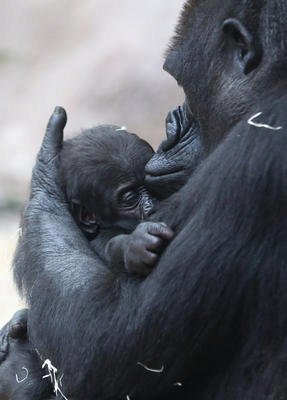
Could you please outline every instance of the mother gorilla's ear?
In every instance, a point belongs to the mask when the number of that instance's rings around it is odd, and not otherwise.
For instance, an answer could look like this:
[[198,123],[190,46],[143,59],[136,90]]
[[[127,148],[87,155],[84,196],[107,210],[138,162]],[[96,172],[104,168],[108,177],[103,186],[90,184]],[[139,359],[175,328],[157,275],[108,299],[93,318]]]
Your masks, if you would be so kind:
[[261,45],[258,40],[246,27],[242,22],[237,19],[233,18],[229,18],[224,21],[222,27],[224,33],[229,44],[228,49],[232,56],[231,58],[233,61],[235,68],[240,67],[245,75],[246,75],[253,71],[260,63],[262,56],[262,49]]

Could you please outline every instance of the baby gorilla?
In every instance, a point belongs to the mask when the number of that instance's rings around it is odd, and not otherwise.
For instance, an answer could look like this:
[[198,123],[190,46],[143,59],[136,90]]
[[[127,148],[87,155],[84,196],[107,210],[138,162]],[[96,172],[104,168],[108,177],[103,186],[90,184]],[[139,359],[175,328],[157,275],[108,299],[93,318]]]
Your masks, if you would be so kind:
[[[65,141],[62,149],[60,164],[62,179],[70,206],[71,213],[81,229],[101,256],[106,259],[113,270],[147,275],[155,264],[165,245],[173,236],[173,232],[163,223],[144,221],[152,212],[156,202],[145,186],[145,166],[154,153],[150,145],[139,137],[115,126],[107,125],[87,130],[73,139]],[[20,310],[0,331],[0,400],[26,400],[31,399],[51,400],[56,398],[49,380],[43,381],[44,372],[41,368],[41,360],[30,344],[27,335],[27,310]]]
[[153,210],[156,200],[147,189],[145,185],[145,166],[155,153],[147,142],[119,127],[111,125],[103,125],[83,132],[74,138],[64,142],[61,154],[61,175],[72,215],[79,226],[99,255],[106,260],[112,269],[125,271],[142,275],[147,275],[156,262],[165,245],[172,238],[173,233],[165,224],[150,222],[140,223],[146,220]]
[[73,215],[81,228],[86,234],[89,239],[94,238],[99,229],[115,227],[130,231],[136,227],[137,223],[146,218],[152,210],[153,204],[152,198],[145,187],[144,183],[145,177],[144,167],[155,153],[149,144],[134,134],[129,133],[115,126],[109,125],[103,125],[86,131],[72,139],[65,141],[61,154],[61,165],[63,180]]

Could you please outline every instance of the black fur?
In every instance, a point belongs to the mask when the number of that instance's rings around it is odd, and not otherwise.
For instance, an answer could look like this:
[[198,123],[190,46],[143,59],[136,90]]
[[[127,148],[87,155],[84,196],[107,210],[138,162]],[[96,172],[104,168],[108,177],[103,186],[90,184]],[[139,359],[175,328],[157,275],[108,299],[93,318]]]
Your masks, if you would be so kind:
[[[199,1],[195,0],[186,5],[184,15],[165,67],[178,81],[185,91],[189,108],[198,122],[205,158],[184,187],[163,204],[159,216],[176,230],[177,236],[167,248],[154,271],[145,279],[114,276],[94,255],[70,216],[58,179],[58,156],[61,145],[61,133],[66,121],[65,111],[59,109],[53,114],[33,173],[31,198],[23,219],[23,233],[15,259],[15,276],[19,287],[25,294],[30,303],[29,331],[33,344],[65,374],[65,393],[78,399],[118,399],[213,400],[277,400],[286,398],[287,276],[287,205],[287,117],[286,73],[287,47],[286,29],[287,3],[282,0]],[[283,129],[277,131],[252,126],[246,121],[260,111],[259,122]],[[163,372],[155,373],[143,368],[142,364]],[[227,19],[230,29],[223,29]]]
[[[128,133],[125,129],[110,125],[103,125],[85,131],[74,138],[64,142],[60,157],[60,168],[63,184],[73,217],[92,244],[98,254],[114,271],[136,273],[142,275],[147,275],[155,264],[164,246],[164,241],[172,239],[172,232],[166,227],[149,223],[141,224],[133,235],[126,235],[134,230],[140,222],[146,220],[156,206],[156,200],[147,189],[145,181],[145,166],[155,153],[149,144],[134,134]],[[173,124],[175,130],[179,130],[177,124]]]
[[[163,247],[163,241],[172,237],[169,229],[159,224],[141,223],[134,235],[122,235],[129,232],[145,217],[150,213],[155,202],[145,187],[145,166],[154,153],[150,145],[134,134],[130,134],[121,128],[110,125],[103,125],[84,131],[74,138],[64,142],[60,158],[60,167],[62,184],[66,194],[73,217],[90,240],[93,247],[115,272],[125,272],[148,275],[155,264]],[[27,322],[27,310],[16,313],[0,333],[1,344],[0,348],[2,376],[0,378],[0,393],[2,400],[7,397],[12,400],[20,398],[47,398],[46,393],[50,385],[42,387],[41,380],[45,372],[39,369],[40,361],[35,349],[31,346],[26,334]],[[15,376],[20,367],[20,373],[25,375],[27,370],[28,377],[20,384],[16,384]],[[129,193],[132,197],[126,205],[121,201],[120,194]],[[15,331],[13,339],[9,333]],[[21,316],[21,324],[18,323]],[[96,219],[92,220],[94,214]]]
[[[3,350],[0,367],[0,400],[56,400],[53,396],[52,388],[49,380],[43,380],[43,376],[47,374],[41,367],[41,362],[35,350],[30,344],[26,334],[26,324],[27,314],[25,309],[16,313],[11,320],[0,331],[0,352]],[[5,342],[5,348],[2,346]]]
[[119,127],[111,125],[103,125],[84,131],[79,135],[72,139],[65,141],[61,153],[61,172],[64,186],[73,216],[83,231],[87,233],[88,239],[94,239],[99,228],[112,228],[116,227],[131,232],[140,221],[147,217],[152,208],[153,199],[145,186],[145,175],[144,170],[146,163],[153,157],[154,152],[150,145],[136,135],[127,132]]

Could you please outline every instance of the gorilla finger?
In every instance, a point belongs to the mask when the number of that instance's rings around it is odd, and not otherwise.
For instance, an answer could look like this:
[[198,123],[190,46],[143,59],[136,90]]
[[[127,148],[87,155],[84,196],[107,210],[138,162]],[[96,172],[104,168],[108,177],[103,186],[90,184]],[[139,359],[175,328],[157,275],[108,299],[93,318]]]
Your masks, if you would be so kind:
[[180,135],[180,122],[179,118],[180,112],[180,107],[177,107],[176,109],[170,112],[169,113],[166,119],[166,130],[167,138],[160,146],[159,151],[167,152],[170,149],[179,141]]
[[154,266],[158,260],[159,256],[155,253],[148,251],[146,251],[143,256],[143,258],[142,260],[145,265],[150,266]]
[[145,266],[143,263],[140,267],[136,268],[135,272],[139,275],[143,276],[144,277],[148,276],[151,273],[152,269],[150,266]]
[[136,274],[142,276],[147,276],[151,273],[152,269],[152,268],[142,263],[140,264],[139,264],[128,266],[127,270],[129,273]]
[[161,238],[165,240],[171,240],[174,236],[174,232],[164,223],[152,223],[148,228],[148,232],[153,235],[159,236]]
[[149,234],[146,237],[146,249],[152,251],[157,252],[155,251],[160,251],[164,244],[162,239],[158,236],[157,236]]
[[63,138],[63,130],[66,125],[67,121],[67,115],[65,110],[61,107],[56,107],[53,113],[50,118],[47,126],[46,131],[39,154],[39,158],[43,161],[47,163],[54,157],[55,157],[60,150],[62,146]]

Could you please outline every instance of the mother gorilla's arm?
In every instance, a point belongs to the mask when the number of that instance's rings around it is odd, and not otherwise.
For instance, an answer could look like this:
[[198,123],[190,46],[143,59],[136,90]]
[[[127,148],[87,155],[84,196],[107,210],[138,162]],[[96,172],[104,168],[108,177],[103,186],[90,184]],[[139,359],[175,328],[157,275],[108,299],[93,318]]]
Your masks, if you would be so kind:
[[[234,286],[229,284],[234,269],[238,268],[228,242],[238,235],[236,223],[225,219],[223,213],[228,212],[228,208],[217,210],[216,196],[221,194],[221,183],[229,185],[226,175],[227,167],[221,168],[222,155],[235,145],[231,143],[225,143],[220,151],[203,166],[180,192],[180,203],[175,210],[168,199],[166,212],[182,224],[177,236],[164,253],[156,269],[145,279],[140,280],[129,276],[116,276],[99,261],[71,217],[58,178],[58,155],[62,145],[63,129],[66,123],[66,115],[63,109],[57,108],[51,117],[32,177],[31,197],[23,218],[23,231],[15,257],[15,274],[18,287],[24,292],[31,309],[29,316],[29,334],[35,346],[44,358],[49,358],[63,376],[63,392],[68,396],[83,395],[85,399],[95,398],[98,394],[102,399],[115,396],[125,398],[128,394],[132,398],[154,396],[168,390],[174,383],[188,378],[198,367],[197,354],[202,355],[203,347],[207,365],[211,362],[210,357],[216,357],[230,332],[241,289],[240,283],[236,280],[237,290],[234,297]],[[145,370],[138,362],[156,370],[164,367],[163,373],[153,373]],[[237,149],[231,154],[232,162],[238,153]]]

